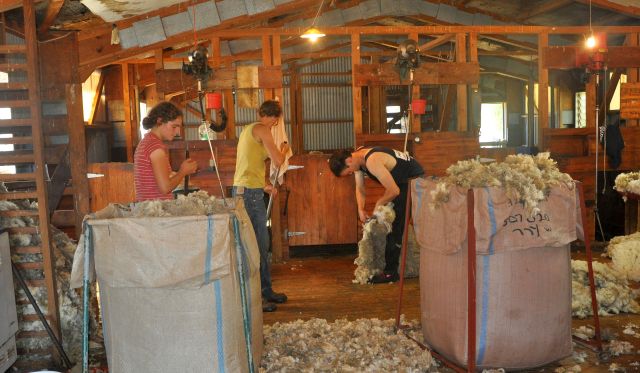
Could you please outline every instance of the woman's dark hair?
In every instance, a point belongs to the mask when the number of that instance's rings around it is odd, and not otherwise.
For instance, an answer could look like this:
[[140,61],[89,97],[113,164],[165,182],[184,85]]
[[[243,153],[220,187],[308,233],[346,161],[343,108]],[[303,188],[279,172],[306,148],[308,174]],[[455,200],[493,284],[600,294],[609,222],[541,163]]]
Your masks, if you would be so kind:
[[352,156],[352,152],[348,150],[338,150],[330,157],[329,162],[329,167],[334,175],[339,177],[341,173],[346,167],[346,159]]
[[154,128],[158,123],[158,118],[160,121],[160,123],[165,123],[173,120],[177,118],[182,116],[182,111],[171,102],[160,102],[149,111],[147,115],[142,122],[143,128],[148,130]]
[[268,100],[263,102],[259,109],[258,114],[262,117],[280,117],[282,113],[282,110],[279,102],[274,100]]

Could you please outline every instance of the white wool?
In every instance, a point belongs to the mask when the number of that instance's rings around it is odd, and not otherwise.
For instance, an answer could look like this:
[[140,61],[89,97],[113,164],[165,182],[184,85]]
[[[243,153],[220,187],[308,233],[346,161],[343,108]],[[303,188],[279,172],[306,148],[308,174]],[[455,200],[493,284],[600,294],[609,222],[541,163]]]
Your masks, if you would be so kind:
[[624,354],[630,354],[634,353],[634,347],[631,343],[626,341],[612,340],[605,347],[606,351],[610,352],[614,356],[618,356]]
[[375,210],[372,218],[365,223],[363,229],[363,237],[358,244],[358,256],[353,263],[358,265],[354,273],[355,277],[352,283],[366,284],[374,276],[382,272],[385,265],[385,257],[386,237],[390,233],[392,224],[395,218],[395,214],[392,202],[384,206],[378,206]]
[[[287,323],[278,323],[264,327],[264,349],[260,372],[429,372],[433,361],[429,352],[420,348],[418,344],[406,337],[402,332],[394,330],[395,320],[361,319],[354,321],[340,320],[330,323],[323,319],[312,319],[307,321],[299,320]],[[420,334],[420,325],[414,321],[409,324],[409,332],[412,336]]]
[[447,169],[447,175],[437,185],[436,189],[431,192],[434,202],[431,208],[436,208],[448,201],[450,187],[457,186],[464,188],[493,187],[502,187],[509,198],[522,202],[526,210],[532,214],[537,213],[537,204],[545,199],[551,187],[559,185],[563,185],[571,189],[574,187],[573,180],[568,174],[560,172],[555,161],[551,159],[549,153],[540,153],[536,156],[524,155],[510,155],[501,163],[484,164],[477,160],[467,160],[458,162]]
[[228,212],[228,208],[225,207],[222,201],[214,196],[209,196],[206,191],[191,192],[188,196],[180,195],[174,200],[153,200],[136,203],[131,205],[131,217],[156,217],[179,216],[207,215]]
[[575,366],[563,367],[565,366],[557,368],[553,371],[556,373],[574,373],[581,372],[581,367],[578,365],[573,365]]
[[[629,288],[628,283],[625,276],[609,266],[610,265],[597,262],[593,262],[594,277],[596,286],[596,292],[599,308],[598,313],[602,316],[607,316],[613,314],[617,314],[621,312],[640,313],[640,307],[636,301],[637,291]],[[587,262],[578,260],[572,260],[572,315],[582,318],[592,315],[590,290],[589,286],[587,270]]]
[[627,173],[621,173],[616,177],[615,182],[614,189],[618,191],[623,193],[627,193],[640,194],[640,172],[631,172]]
[[637,232],[631,235],[614,237],[609,243],[606,253],[612,260],[612,265],[615,270],[626,276],[629,280],[640,281],[640,232]]
[[574,330],[573,329],[572,335],[582,339],[587,340],[593,338],[595,334],[595,330],[592,328],[588,326],[580,326],[580,327]]

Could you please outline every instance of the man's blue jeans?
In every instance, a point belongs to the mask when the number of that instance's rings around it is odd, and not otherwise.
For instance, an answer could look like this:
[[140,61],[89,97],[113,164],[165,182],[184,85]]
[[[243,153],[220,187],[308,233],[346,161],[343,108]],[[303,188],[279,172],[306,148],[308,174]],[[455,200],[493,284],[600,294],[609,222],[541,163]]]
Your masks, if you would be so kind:
[[[254,230],[260,254],[260,271],[261,287],[263,296],[273,293],[271,278],[269,257],[270,239],[267,227],[266,207],[264,200],[264,192],[262,188],[245,188],[242,196],[247,213],[249,216]],[[233,197],[238,196],[238,186],[233,186]]]

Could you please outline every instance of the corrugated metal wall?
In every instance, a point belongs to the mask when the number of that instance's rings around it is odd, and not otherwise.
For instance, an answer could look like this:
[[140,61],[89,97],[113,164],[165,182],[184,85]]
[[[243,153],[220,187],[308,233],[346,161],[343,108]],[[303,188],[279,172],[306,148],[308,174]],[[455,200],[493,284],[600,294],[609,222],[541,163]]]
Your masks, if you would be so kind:
[[353,128],[353,113],[351,79],[351,75],[327,74],[331,73],[348,73],[351,69],[351,59],[346,57],[324,61],[320,63],[307,66],[300,71],[302,80],[303,122],[304,149],[308,151],[319,151],[352,147],[354,143]]

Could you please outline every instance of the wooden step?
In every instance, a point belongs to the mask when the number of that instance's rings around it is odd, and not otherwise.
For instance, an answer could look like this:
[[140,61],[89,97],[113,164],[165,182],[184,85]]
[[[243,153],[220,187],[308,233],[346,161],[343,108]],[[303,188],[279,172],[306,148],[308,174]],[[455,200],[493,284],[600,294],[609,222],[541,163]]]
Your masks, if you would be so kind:
[[0,100],[0,107],[5,108],[12,108],[29,107],[31,103],[29,100]]
[[39,338],[48,339],[49,337],[46,331],[42,330],[43,331],[19,331],[16,337],[17,338]]
[[0,165],[9,165],[25,163],[32,163],[35,161],[34,154],[30,151],[6,151],[4,152],[0,152]]
[[27,64],[25,63],[0,63],[0,71],[4,72],[25,71],[27,70]]
[[30,136],[17,136],[19,137],[4,138],[0,138],[0,144],[32,144],[33,140],[34,139]]
[[38,216],[38,210],[8,210],[4,211],[0,211],[0,216],[3,217],[28,217],[37,218]]
[[11,82],[7,83],[0,83],[0,90],[28,90],[29,87],[28,82]]
[[35,177],[34,173],[28,173],[6,174],[1,174],[0,172],[0,182],[4,182],[25,181],[34,181]]
[[37,198],[37,192],[35,191],[13,191],[15,192],[0,193],[0,199],[8,200],[25,199],[33,198]]
[[28,227],[11,227],[5,229],[11,234],[38,234],[38,227],[36,226],[32,226]]
[[39,270],[43,269],[43,263],[41,262],[29,262],[17,263],[13,262],[18,268],[20,270]]
[[56,227],[70,227],[75,226],[75,221],[76,215],[74,210],[55,210],[52,215],[50,223]]
[[0,120],[0,127],[14,127],[31,126],[33,122],[34,121],[30,118],[25,118],[21,119],[4,119]]
[[24,44],[0,44],[0,54],[22,53],[26,53],[26,45]]
[[19,247],[11,248],[11,252],[14,254],[37,254],[41,253],[41,247],[39,246],[23,246]]

